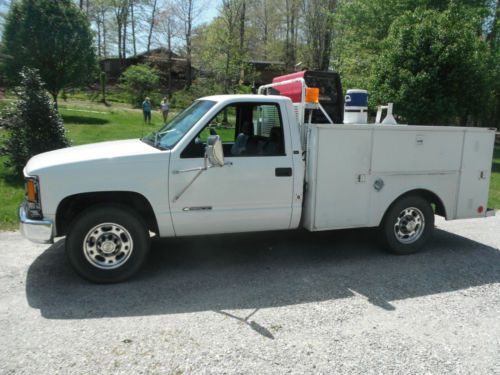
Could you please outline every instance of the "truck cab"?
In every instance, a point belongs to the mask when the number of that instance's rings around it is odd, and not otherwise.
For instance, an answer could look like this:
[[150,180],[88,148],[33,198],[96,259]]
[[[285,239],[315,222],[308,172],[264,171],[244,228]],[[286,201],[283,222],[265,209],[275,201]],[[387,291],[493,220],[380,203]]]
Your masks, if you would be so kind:
[[[176,236],[252,231],[289,229],[298,227],[301,214],[304,165],[298,130],[293,112],[290,99],[280,96],[233,95],[208,97],[201,100],[213,103],[212,107],[200,122],[194,125],[170,151],[170,167],[168,191],[173,226]],[[210,169],[203,173],[190,185],[195,169],[203,165],[207,140],[212,135],[217,135],[221,138],[225,163],[223,167]],[[189,188],[182,191],[189,184]]]

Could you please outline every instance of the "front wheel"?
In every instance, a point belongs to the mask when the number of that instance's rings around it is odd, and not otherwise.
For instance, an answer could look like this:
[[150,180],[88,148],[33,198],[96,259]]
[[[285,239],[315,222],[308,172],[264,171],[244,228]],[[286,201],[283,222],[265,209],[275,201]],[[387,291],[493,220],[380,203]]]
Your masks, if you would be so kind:
[[66,253],[71,264],[82,277],[90,281],[100,283],[110,283],[122,281],[130,277],[137,272],[146,259],[150,245],[149,233],[147,228],[141,220],[129,210],[118,206],[100,206],[102,207],[89,208],[76,218],[71,227],[66,238]]
[[390,251],[396,254],[403,255],[414,253],[419,250],[427,243],[431,236],[434,229],[434,212],[429,202],[422,197],[414,196],[410,196],[401,199],[394,203],[388,210],[381,225],[382,236],[385,244]]

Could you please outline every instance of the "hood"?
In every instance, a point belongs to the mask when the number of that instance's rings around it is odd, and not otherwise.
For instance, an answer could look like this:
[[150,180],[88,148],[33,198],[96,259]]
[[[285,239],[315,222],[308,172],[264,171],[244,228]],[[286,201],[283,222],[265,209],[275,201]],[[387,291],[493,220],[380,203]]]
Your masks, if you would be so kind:
[[65,148],[40,154],[35,156],[29,160],[24,170],[25,175],[30,175],[35,174],[39,171],[48,168],[63,165],[73,164],[106,159],[112,159],[142,155],[158,154],[164,152],[145,143],[138,139],[104,142]]

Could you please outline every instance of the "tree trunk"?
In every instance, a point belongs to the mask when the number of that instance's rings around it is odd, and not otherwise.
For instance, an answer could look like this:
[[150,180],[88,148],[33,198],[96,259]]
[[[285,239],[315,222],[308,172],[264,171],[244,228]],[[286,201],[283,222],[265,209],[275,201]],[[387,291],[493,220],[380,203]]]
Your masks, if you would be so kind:
[[328,14],[326,15],[325,29],[322,58],[320,65],[320,70],[328,70],[330,63],[331,52],[333,31],[332,23],[329,17],[330,13],[331,15],[335,11],[337,0],[328,0]]
[[60,92],[56,91],[51,91],[50,93],[53,98],[54,107],[57,111],[58,109],[58,93]]
[[246,2],[247,1],[243,0],[241,5],[240,12],[240,26],[239,35],[240,39],[239,43],[240,73],[240,77],[239,81],[240,85],[243,84],[245,75],[245,68],[244,57],[245,53],[244,48],[245,26],[246,8]]
[[167,31],[167,35],[168,55],[168,59],[167,86],[169,96],[171,95],[172,83],[172,56],[171,47],[172,49],[171,42],[172,34],[171,23],[171,19],[168,20]]
[[290,18],[290,30],[289,51],[289,59],[290,69],[293,70],[295,66],[296,60],[296,53],[294,44],[295,40],[295,33],[296,13],[296,9],[295,0],[292,0],[292,6]]
[[117,18],[117,23],[118,41],[118,56],[122,63],[123,65],[123,60],[124,58],[122,52],[122,29],[121,20],[120,22]]
[[[494,54],[500,47],[497,43],[498,43],[499,36],[498,35],[500,27],[500,0],[497,0],[496,5],[494,17],[492,23],[492,28],[490,32],[487,37],[489,44],[491,52]],[[497,83],[495,86],[494,96],[495,98],[491,116],[493,126],[500,130],[500,84]]]
[[106,22],[105,13],[104,9],[101,10],[102,28],[102,47],[103,57],[107,57],[107,47],[106,28]]
[[264,18],[263,42],[264,46],[263,52],[263,56],[264,60],[267,60],[267,56],[268,38],[268,25],[269,21],[268,16],[269,18],[267,4],[267,0],[264,0],[263,4]]
[[297,37],[298,11],[298,7],[297,0],[285,0],[286,14],[286,22],[285,55],[285,69],[289,71],[293,70],[296,62],[296,43]]
[[96,20],[97,34],[97,51],[98,57],[102,57],[101,35],[101,23],[100,16],[98,15]]
[[227,94],[228,94],[229,82],[228,83],[229,75],[229,67],[231,55],[229,49],[226,54],[225,70],[224,79],[224,93]]
[[290,45],[289,41],[290,37],[290,1],[292,0],[285,0],[286,25],[285,38],[285,54],[284,52],[285,68],[288,72],[290,68],[289,59],[289,55],[290,55],[289,51]]
[[193,2],[195,0],[188,0],[188,11],[186,23],[185,27],[186,29],[186,84],[186,88],[190,88],[192,84],[191,58],[192,48],[191,40],[192,28],[192,24]]
[[136,23],[134,11],[135,5],[134,0],[130,0],[130,6],[131,26],[132,35],[133,51],[133,55],[135,56],[137,55],[136,40]]
[[157,0],[154,0],[153,5],[150,22],[150,26],[149,31],[147,43],[147,52],[151,51],[150,50],[152,37],[155,21],[155,16],[157,4]]
[[122,35],[122,50],[123,60],[127,59],[126,58],[126,50],[127,32],[128,15],[126,14],[125,13],[122,25],[123,30]]

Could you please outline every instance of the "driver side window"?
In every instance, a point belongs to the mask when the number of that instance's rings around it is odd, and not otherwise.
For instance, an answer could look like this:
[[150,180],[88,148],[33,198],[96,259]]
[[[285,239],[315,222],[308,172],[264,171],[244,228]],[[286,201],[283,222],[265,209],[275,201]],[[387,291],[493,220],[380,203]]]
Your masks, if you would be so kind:
[[253,103],[238,103],[227,106],[208,122],[204,128],[188,145],[181,154],[181,158],[200,158],[204,157],[206,141],[210,135],[219,135],[223,141],[224,156],[229,157],[268,156],[285,155],[284,140],[281,116],[278,104],[267,103],[263,104]]

